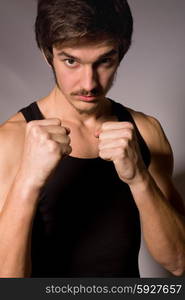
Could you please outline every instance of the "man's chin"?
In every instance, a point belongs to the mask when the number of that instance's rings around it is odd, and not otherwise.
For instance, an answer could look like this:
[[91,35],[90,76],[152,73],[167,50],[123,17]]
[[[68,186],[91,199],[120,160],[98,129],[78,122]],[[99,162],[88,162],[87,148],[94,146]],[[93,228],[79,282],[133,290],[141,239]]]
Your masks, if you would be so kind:
[[97,95],[92,97],[92,99],[86,99],[80,98],[81,96],[73,94],[67,97],[66,98],[67,102],[80,114],[92,114],[98,112],[100,108],[106,101],[106,97],[103,95]]
[[90,114],[88,115],[92,114],[97,111],[98,106],[98,102],[93,101],[93,102],[86,104],[85,102],[85,105],[76,107],[74,108],[81,114]]

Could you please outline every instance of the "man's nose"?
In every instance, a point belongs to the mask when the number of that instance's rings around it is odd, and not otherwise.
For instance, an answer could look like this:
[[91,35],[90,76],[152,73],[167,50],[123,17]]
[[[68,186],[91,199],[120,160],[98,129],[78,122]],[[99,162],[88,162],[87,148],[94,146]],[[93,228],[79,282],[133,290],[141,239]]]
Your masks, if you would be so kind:
[[89,92],[96,88],[97,88],[98,82],[98,78],[97,73],[94,67],[93,69],[93,66],[85,66],[82,72],[81,83],[83,89]]

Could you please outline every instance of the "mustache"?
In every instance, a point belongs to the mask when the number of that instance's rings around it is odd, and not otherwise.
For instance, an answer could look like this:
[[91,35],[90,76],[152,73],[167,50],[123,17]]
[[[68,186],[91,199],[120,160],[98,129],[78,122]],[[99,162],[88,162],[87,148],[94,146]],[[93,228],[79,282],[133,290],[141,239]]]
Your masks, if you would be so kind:
[[73,96],[90,96],[88,97],[93,96],[98,96],[102,95],[102,90],[100,88],[96,88],[90,91],[87,91],[83,89],[79,90],[80,91],[76,91],[70,94]]

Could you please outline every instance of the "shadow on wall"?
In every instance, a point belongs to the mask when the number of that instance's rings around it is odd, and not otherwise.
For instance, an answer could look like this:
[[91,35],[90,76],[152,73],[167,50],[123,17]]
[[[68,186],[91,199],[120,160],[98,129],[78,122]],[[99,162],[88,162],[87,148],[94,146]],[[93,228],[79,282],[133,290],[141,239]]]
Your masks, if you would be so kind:
[[185,204],[185,171],[182,171],[182,172],[175,175],[173,179],[174,184],[177,189],[179,192],[184,201]]
[[[139,259],[140,274],[141,278],[151,277],[158,278],[163,278],[176,277],[164,269],[157,263],[154,260],[151,256],[142,237],[141,247]],[[174,184],[176,188],[185,202],[185,171],[182,172],[177,174],[176,174],[173,179]],[[185,277],[185,273],[181,276],[181,277]]]
[[[178,173],[178,174],[174,176],[173,180],[174,184],[181,196],[183,200],[185,206],[185,171],[184,171],[180,173]],[[185,277],[185,271],[183,275],[182,277]]]

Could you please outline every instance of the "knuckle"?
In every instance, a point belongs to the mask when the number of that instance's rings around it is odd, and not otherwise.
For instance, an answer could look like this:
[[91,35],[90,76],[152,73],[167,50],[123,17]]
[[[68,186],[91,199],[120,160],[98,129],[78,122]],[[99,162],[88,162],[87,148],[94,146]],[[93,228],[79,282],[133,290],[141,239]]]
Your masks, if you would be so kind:
[[[128,146],[128,139],[126,138],[121,138],[120,141],[121,146],[125,148],[126,147]],[[122,149],[121,147],[120,149]]]
[[130,129],[134,129],[134,126],[132,122],[130,122],[126,121],[128,122],[123,122],[124,127]]
[[110,124],[110,122],[104,122],[102,125],[101,129],[104,130],[109,128]]
[[99,136],[99,140],[100,142],[104,140],[106,136],[106,134],[102,131]]
[[129,123],[129,128],[132,130],[134,130],[134,126],[133,123],[129,122],[128,125]]
[[101,130],[105,130],[107,127],[107,123],[103,123],[101,127]]
[[70,144],[71,143],[71,139],[68,135],[66,138],[67,140],[67,144]]
[[65,145],[69,145],[71,142],[71,138],[69,136],[64,135],[60,136],[60,138],[61,144]]
[[130,129],[130,135],[132,139],[135,135],[135,128],[134,127]]
[[70,154],[72,151],[72,147],[71,146],[67,146],[64,152],[66,154]]
[[31,134],[35,136],[40,135],[42,131],[40,126],[38,125],[33,124],[31,125],[30,126],[30,130]]
[[33,121],[29,121],[27,124],[27,127],[30,128],[35,125],[35,120],[31,120]]
[[131,126],[132,124],[132,122],[128,121],[127,121],[124,123],[128,126]]
[[132,140],[134,136],[134,131],[132,129],[128,134],[129,141],[130,140]]
[[99,144],[102,139],[102,133],[100,133],[99,138]]
[[59,125],[61,124],[61,120],[57,118],[54,118],[52,119],[54,124]]
[[48,151],[51,152],[56,152],[54,151],[58,150],[58,145],[55,141],[51,140],[48,140],[47,145]]
[[40,133],[41,138],[44,140],[46,140],[50,138],[50,134],[48,132],[44,131],[41,130]]
[[26,126],[26,130],[28,133],[31,129],[32,130],[33,127],[36,126],[34,121],[31,121],[27,123]]
[[69,155],[72,151],[72,148],[69,144],[68,149],[68,153]]
[[120,141],[121,145],[124,146],[126,145],[126,141],[125,138],[121,138]]
[[118,147],[116,151],[117,155],[122,156],[123,156],[125,152],[122,147]]
[[62,135],[66,135],[67,133],[67,131],[65,127],[61,127],[61,133]]
[[132,129],[129,128],[125,130],[125,135],[128,139],[132,139],[133,137],[133,133],[134,133]]

